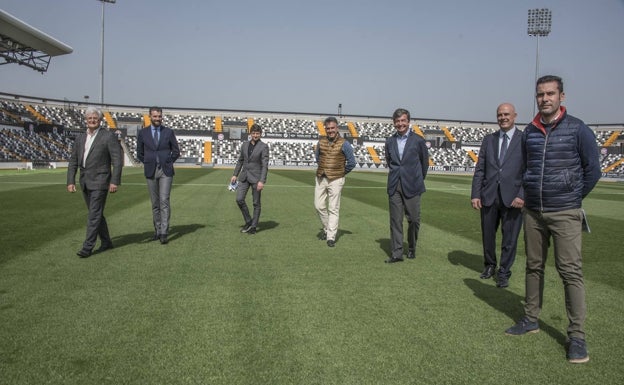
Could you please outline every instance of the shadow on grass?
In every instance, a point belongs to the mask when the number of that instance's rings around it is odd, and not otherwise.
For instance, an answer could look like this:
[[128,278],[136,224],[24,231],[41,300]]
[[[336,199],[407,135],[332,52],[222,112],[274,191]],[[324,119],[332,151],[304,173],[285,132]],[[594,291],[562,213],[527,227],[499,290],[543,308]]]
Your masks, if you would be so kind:
[[[465,285],[472,290],[475,296],[489,305],[493,308],[509,317],[513,321],[508,325],[502,325],[501,332],[510,327],[524,315],[523,308],[523,297],[508,290],[499,288],[484,281],[470,278],[464,280]],[[566,337],[562,332],[541,320],[539,322],[541,331],[547,334],[561,345],[565,347]]]
[[170,230],[169,239],[172,240],[179,238],[192,233],[206,226],[202,224],[188,224],[186,225],[172,226]]
[[343,235],[349,235],[353,234],[351,231],[347,230],[339,229],[338,231],[337,229],[336,240],[336,241],[341,238],[342,238]]
[[[391,257],[392,256],[392,252],[391,241],[389,238],[381,238],[376,240],[376,241],[379,245],[380,249],[385,253],[387,257]],[[407,250],[409,250],[408,242],[404,242],[403,245],[404,257],[406,256]],[[418,243],[417,241],[416,248],[416,255],[418,255]]]
[[[352,232],[348,230],[338,229],[336,235],[335,240],[337,241],[344,235],[349,235],[353,234]],[[324,240],[324,238],[323,238],[325,235],[324,230],[321,228],[317,234],[316,237],[320,240]]]
[[391,257],[391,242],[389,238],[381,238],[376,240],[376,241],[379,245],[380,249],[385,253],[387,257]]
[[[152,241],[153,231],[139,233],[127,234],[114,237],[111,238],[116,249],[127,245],[141,243],[146,243]],[[203,224],[190,224],[186,225],[179,225],[170,227],[169,239],[170,241],[184,236],[205,227]]]
[[262,221],[258,223],[258,229],[264,231],[271,230],[277,228],[279,225],[279,223],[274,221]]
[[481,273],[484,267],[483,261],[483,257],[481,255],[471,254],[466,252],[462,250],[453,250],[448,255],[448,259],[451,264],[456,265],[462,265],[476,272]]

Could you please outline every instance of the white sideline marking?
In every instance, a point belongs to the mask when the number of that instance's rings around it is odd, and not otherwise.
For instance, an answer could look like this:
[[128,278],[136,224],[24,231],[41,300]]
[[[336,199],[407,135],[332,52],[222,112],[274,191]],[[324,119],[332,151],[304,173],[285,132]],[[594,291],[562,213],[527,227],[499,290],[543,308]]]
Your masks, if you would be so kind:
[[[0,185],[4,184],[8,185],[12,184],[17,185],[59,185],[66,186],[66,183],[54,182],[29,182],[7,181],[0,181]],[[196,186],[219,187],[227,188],[227,183],[221,183],[217,184],[213,183],[192,183],[176,184],[174,180],[173,186]],[[314,188],[314,185],[289,185],[267,184],[264,188]],[[460,188],[457,186],[452,186],[449,188],[439,188],[427,187],[427,191],[469,191],[471,188]],[[386,185],[378,186],[353,186],[345,185],[342,189],[386,189]],[[122,183],[121,187],[126,186],[145,186],[145,183],[135,183],[131,182],[129,183]]]
[[[54,182],[29,182],[7,181],[0,181],[0,185],[4,184],[8,185],[12,184],[17,185],[59,185],[66,186],[66,183]],[[192,183],[176,184],[174,181],[173,186],[196,186],[219,187],[227,188],[227,183]],[[428,191],[470,191],[471,187],[460,187],[456,185],[452,185],[447,188],[426,187]],[[282,188],[314,188],[314,186],[306,185],[289,185],[267,184],[264,188],[271,188],[275,187]],[[380,186],[349,186],[348,184],[343,187],[343,189],[386,189],[386,185]],[[122,183],[122,186],[145,186],[145,183]],[[601,195],[624,195],[624,192],[610,192],[608,193],[601,193]]]

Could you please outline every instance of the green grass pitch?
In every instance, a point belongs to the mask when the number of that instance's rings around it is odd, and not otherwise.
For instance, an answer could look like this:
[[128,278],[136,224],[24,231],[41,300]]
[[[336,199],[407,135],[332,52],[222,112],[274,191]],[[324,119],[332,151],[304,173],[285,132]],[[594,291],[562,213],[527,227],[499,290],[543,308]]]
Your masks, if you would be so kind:
[[584,203],[593,231],[582,238],[588,309],[586,325],[590,362],[583,365],[568,364],[564,354],[566,320],[562,285],[550,257],[546,274],[545,302],[540,321],[541,333],[519,337],[504,336],[504,330],[521,316],[524,291],[524,243],[521,239],[509,289],[497,289],[493,280],[479,280],[482,267],[479,214],[470,207],[470,176],[428,175],[422,203],[422,221],[416,259],[388,266],[389,228],[385,173],[356,171],[348,175],[342,198],[339,236],[334,249],[316,238],[321,228],[313,206],[313,170],[270,170],[265,190],[259,232],[253,236],[238,232],[243,222],[233,194],[226,189],[232,169],[178,168],[172,193],[172,221],[169,245],[148,241],[153,232],[148,192],[141,168],[126,168],[119,192],[109,196],[105,212],[116,249],[82,260],[75,255],[85,236],[86,210],[82,197],[65,191],[65,170],[0,171],[0,384],[588,384],[617,384],[624,378],[624,258],[621,238],[624,221],[624,185],[600,182]]

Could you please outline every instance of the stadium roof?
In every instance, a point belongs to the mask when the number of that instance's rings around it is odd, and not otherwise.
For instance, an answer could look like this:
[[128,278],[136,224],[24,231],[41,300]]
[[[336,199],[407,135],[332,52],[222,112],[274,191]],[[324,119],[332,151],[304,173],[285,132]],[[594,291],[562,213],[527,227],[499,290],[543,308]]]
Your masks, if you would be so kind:
[[20,20],[8,13],[0,9],[0,64],[16,63],[20,65],[24,65],[43,73],[48,69],[49,63],[52,57],[71,53],[74,50],[69,46]]

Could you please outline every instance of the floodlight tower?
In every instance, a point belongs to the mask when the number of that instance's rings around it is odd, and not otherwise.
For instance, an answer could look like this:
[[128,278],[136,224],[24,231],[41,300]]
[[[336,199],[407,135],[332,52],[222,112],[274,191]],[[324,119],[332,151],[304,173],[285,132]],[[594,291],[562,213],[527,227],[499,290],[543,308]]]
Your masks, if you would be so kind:
[[[528,10],[528,27],[527,32],[529,36],[536,36],[536,59],[535,82],[537,82],[539,71],[539,36],[546,37],[551,32],[552,18],[551,10],[546,8],[542,8],[540,9],[532,9]],[[533,115],[535,115],[535,100],[533,100]]]
[[116,3],[116,0],[96,0],[101,2],[102,4],[101,21],[102,19],[101,40],[101,73],[100,96],[100,104],[104,105],[104,47],[105,25],[105,3],[109,3],[112,4]]

